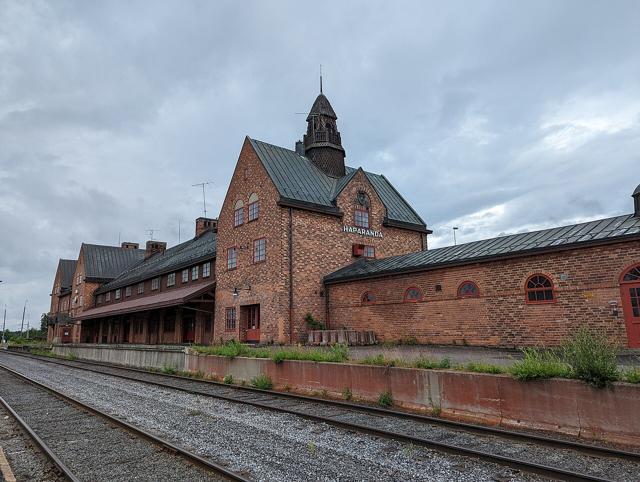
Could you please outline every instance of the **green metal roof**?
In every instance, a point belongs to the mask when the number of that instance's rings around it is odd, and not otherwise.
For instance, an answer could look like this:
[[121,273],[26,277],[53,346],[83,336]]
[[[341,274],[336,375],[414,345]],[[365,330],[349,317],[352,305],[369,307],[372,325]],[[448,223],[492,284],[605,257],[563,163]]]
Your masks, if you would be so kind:
[[[311,208],[318,206],[339,212],[336,206],[336,198],[358,170],[351,167],[346,167],[346,175],[337,179],[327,175],[313,164],[309,159],[291,150],[249,138],[251,143],[282,198],[300,203]],[[417,229],[423,230],[427,228],[424,222],[384,176],[363,171],[385,206],[387,220],[406,224]]]
[[374,260],[360,260],[326,276],[323,280],[328,283],[382,276],[390,274],[434,269],[454,265],[467,264],[507,257],[534,254],[571,247],[630,239],[640,239],[640,218],[633,215],[624,215],[616,217],[572,225],[494,238],[397,256]]

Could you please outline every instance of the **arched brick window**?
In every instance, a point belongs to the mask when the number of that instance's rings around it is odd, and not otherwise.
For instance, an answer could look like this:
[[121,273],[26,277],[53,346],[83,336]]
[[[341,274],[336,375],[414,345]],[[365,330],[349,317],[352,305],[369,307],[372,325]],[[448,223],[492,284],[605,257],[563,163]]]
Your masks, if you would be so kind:
[[238,227],[244,223],[244,203],[242,200],[238,200],[235,205],[234,210],[234,227]]
[[422,300],[422,292],[419,288],[415,287],[410,287],[405,291],[403,301],[406,302],[418,302]]
[[525,289],[526,293],[526,303],[553,303],[555,299],[553,284],[547,276],[540,274],[533,275],[527,280]]
[[366,291],[366,292],[362,294],[361,299],[362,304],[369,304],[373,303],[377,300],[376,299],[372,292],[368,291]]
[[250,222],[258,219],[259,215],[259,201],[257,193],[252,193],[249,198],[248,211],[248,221]]
[[354,213],[354,222],[355,226],[363,228],[370,228],[369,215],[370,200],[368,195],[364,191],[359,191],[357,195],[356,203],[357,202]]
[[639,265],[628,270],[624,275],[622,279],[623,282],[639,282],[640,280],[640,265]]
[[459,298],[474,298],[479,297],[479,289],[476,283],[469,281],[464,281],[458,288],[458,292],[457,294]]

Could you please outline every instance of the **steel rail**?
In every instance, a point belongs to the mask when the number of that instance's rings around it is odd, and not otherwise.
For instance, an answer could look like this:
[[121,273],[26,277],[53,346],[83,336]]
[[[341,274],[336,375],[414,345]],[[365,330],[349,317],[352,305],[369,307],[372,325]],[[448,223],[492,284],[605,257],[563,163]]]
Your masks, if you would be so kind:
[[[93,414],[103,418],[130,432],[140,438],[143,438],[162,447],[171,453],[177,454],[193,464],[200,466],[208,470],[213,471],[235,481],[244,482],[252,482],[252,480],[244,477],[222,466],[184,449],[147,431],[107,413],[91,406],[75,398],[58,391],[12,369],[0,364],[0,369],[7,371],[18,378],[39,388],[43,389],[57,397]],[[77,478],[71,479],[80,482]],[[5,401],[6,408],[8,406]]]
[[[608,479],[598,477],[565,469],[509,457],[438,441],[346,421],[333,419],[331,417],[300,412],[293,409],[274,406],[260,401],[236,398],[220,394],[209,393],[201,391],[133,377],[121,374],[107,373],[95,369],[72,365],[54,360],[29,355],[29,357],[68,367],[160,387],[172,389],[195,395],[205,396],[230,402],[243,404],[280,413],[284,413],[354,431],[411,444],[423,446],[454,455],[467,456],[519,470],[560,480],[575,481],[608,481]],[[88,364],[129,371],[140,372],[150,375],[158,375],[198,383],[211,383],[230,389],[244,389],[249,387],[241,387],[185,377],[163,374],[109,364],[90,362]],[[266,390],[251,389],[251,391],[261,395],[276,396],[281,394]],[[338,402],[343,408],[374,408],[367,406]],[[292,398],[299,398],[305,401],[317,402],[317,398],[293,395]],[[634,460],[640,462],[640,456],[632,453],[621,452],[626,455],[634,455]],[[383,410],[389,415],[397,412],[389,410]],[[85,361],[78,362],[74,360],[70,362],[85,364]],[[577,450],[573,445],[570,449]],[[525,435],[523,439],[529,441]]]
[[35,443],[38,448],[56,467],[61,474],[67,479],[72,482],[82,482],[74,474],[57,456],[53,451],[22,418],[15,411],[0,395],[0,402],[4,408],[8,411],[22,429]]
[[[61,358],[40,356],[22,352],[15,352],[10,350],[10,353],[54,364],[105,374],[101,371],[70,364],[91,365],[139,373],[166,378],[216,386],[223,388],[256,393],[332,406],[354,411],[358,411],[401,418],[420,422],[426,424],[431,424],[444,426],[485,435],[494,435],[504,438],[526,442],[533,442],[552,447],[575,450],[587,454],[603,457],[612,457],[629,460],[640,463],[640,453],[622,450],[530,433],[519,432],[505,429],[462,422],[408,412],[383,408],[364,404],[309,396],[286,392],[273,391],[238,385],[232,385],[214,381],[169,374],[104,362],[99,362],[87,360],[66,360]],[[163,384],[121,375],[113,374],[118,377],[167,387]],[[214,395],[197,392],[203,395]],[[179,389],[179,387],[169,387]]]

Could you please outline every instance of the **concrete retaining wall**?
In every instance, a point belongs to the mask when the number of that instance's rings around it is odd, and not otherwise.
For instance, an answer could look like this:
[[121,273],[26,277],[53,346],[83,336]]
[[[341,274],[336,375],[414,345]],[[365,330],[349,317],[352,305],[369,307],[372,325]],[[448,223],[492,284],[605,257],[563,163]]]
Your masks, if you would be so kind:
[[487,424],[561,432],[584,438],[640,446],[640,386],[617,382],[607,389],[596,389],[580,381],[559,379],[522,382],[505,375],[479,374],[440,370],[424,370],[360,365],[288,361],[277,364],[271,360],[246,358],[230,358],[187,354],[185,367],[193,372],[198,370],[221,377],[230,374],[236,381],[249,380],[260,374],[266,374],[271,378],[276,389],[285,387],[294,391],[315,391],[326,390],[331,395],[340,396],[345,388],[349,388],[356,399],[377,400],[381,392],[390,391],[397,405],[418,410],[436,410],[444,417]]
[[338,398],[347,387],[356,399],[375,401],[383,391],[391,391],[395,404],[403,407],[426,411],[438,411],[444,417],[481,423],[561,432],[584,438],[640,446],[640,386],[617,382],[607,389],[596,389],[580,381],[557,379],[522,382],[505,375],[477,374],[443,370],[426,370],[346,364],[287,361],[277,364],[269,359],[234,358],[188,354],[184,347],[118,345],[55,345],[53,352],[64,356],[72,353],[79,358],[138,367],[160,368],[170,366],[180,370],[201,371],[221,378],[229,374],[238,382],[244,380],[248,382],[257,375],[266,374],[271,378],[276,389],[286,388],[298,392],[325,391]]
[[65,356],[72,354],[81,359],[139,367],[151,367],[156,368],[171,367],[181,370],[185,370],[185,348],[178,346],[174,347],[166,346],[139,345],[110,345],[82,344],[66,345],[54,345],[52,349],[55,354]]

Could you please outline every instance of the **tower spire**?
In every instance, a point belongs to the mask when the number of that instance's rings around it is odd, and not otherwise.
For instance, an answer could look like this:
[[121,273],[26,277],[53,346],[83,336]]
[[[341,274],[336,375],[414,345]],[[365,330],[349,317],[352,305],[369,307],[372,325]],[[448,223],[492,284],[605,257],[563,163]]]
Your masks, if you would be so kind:
[[324,93],[323,92],[322,75],[322,64],[320,64],[320,94]]

